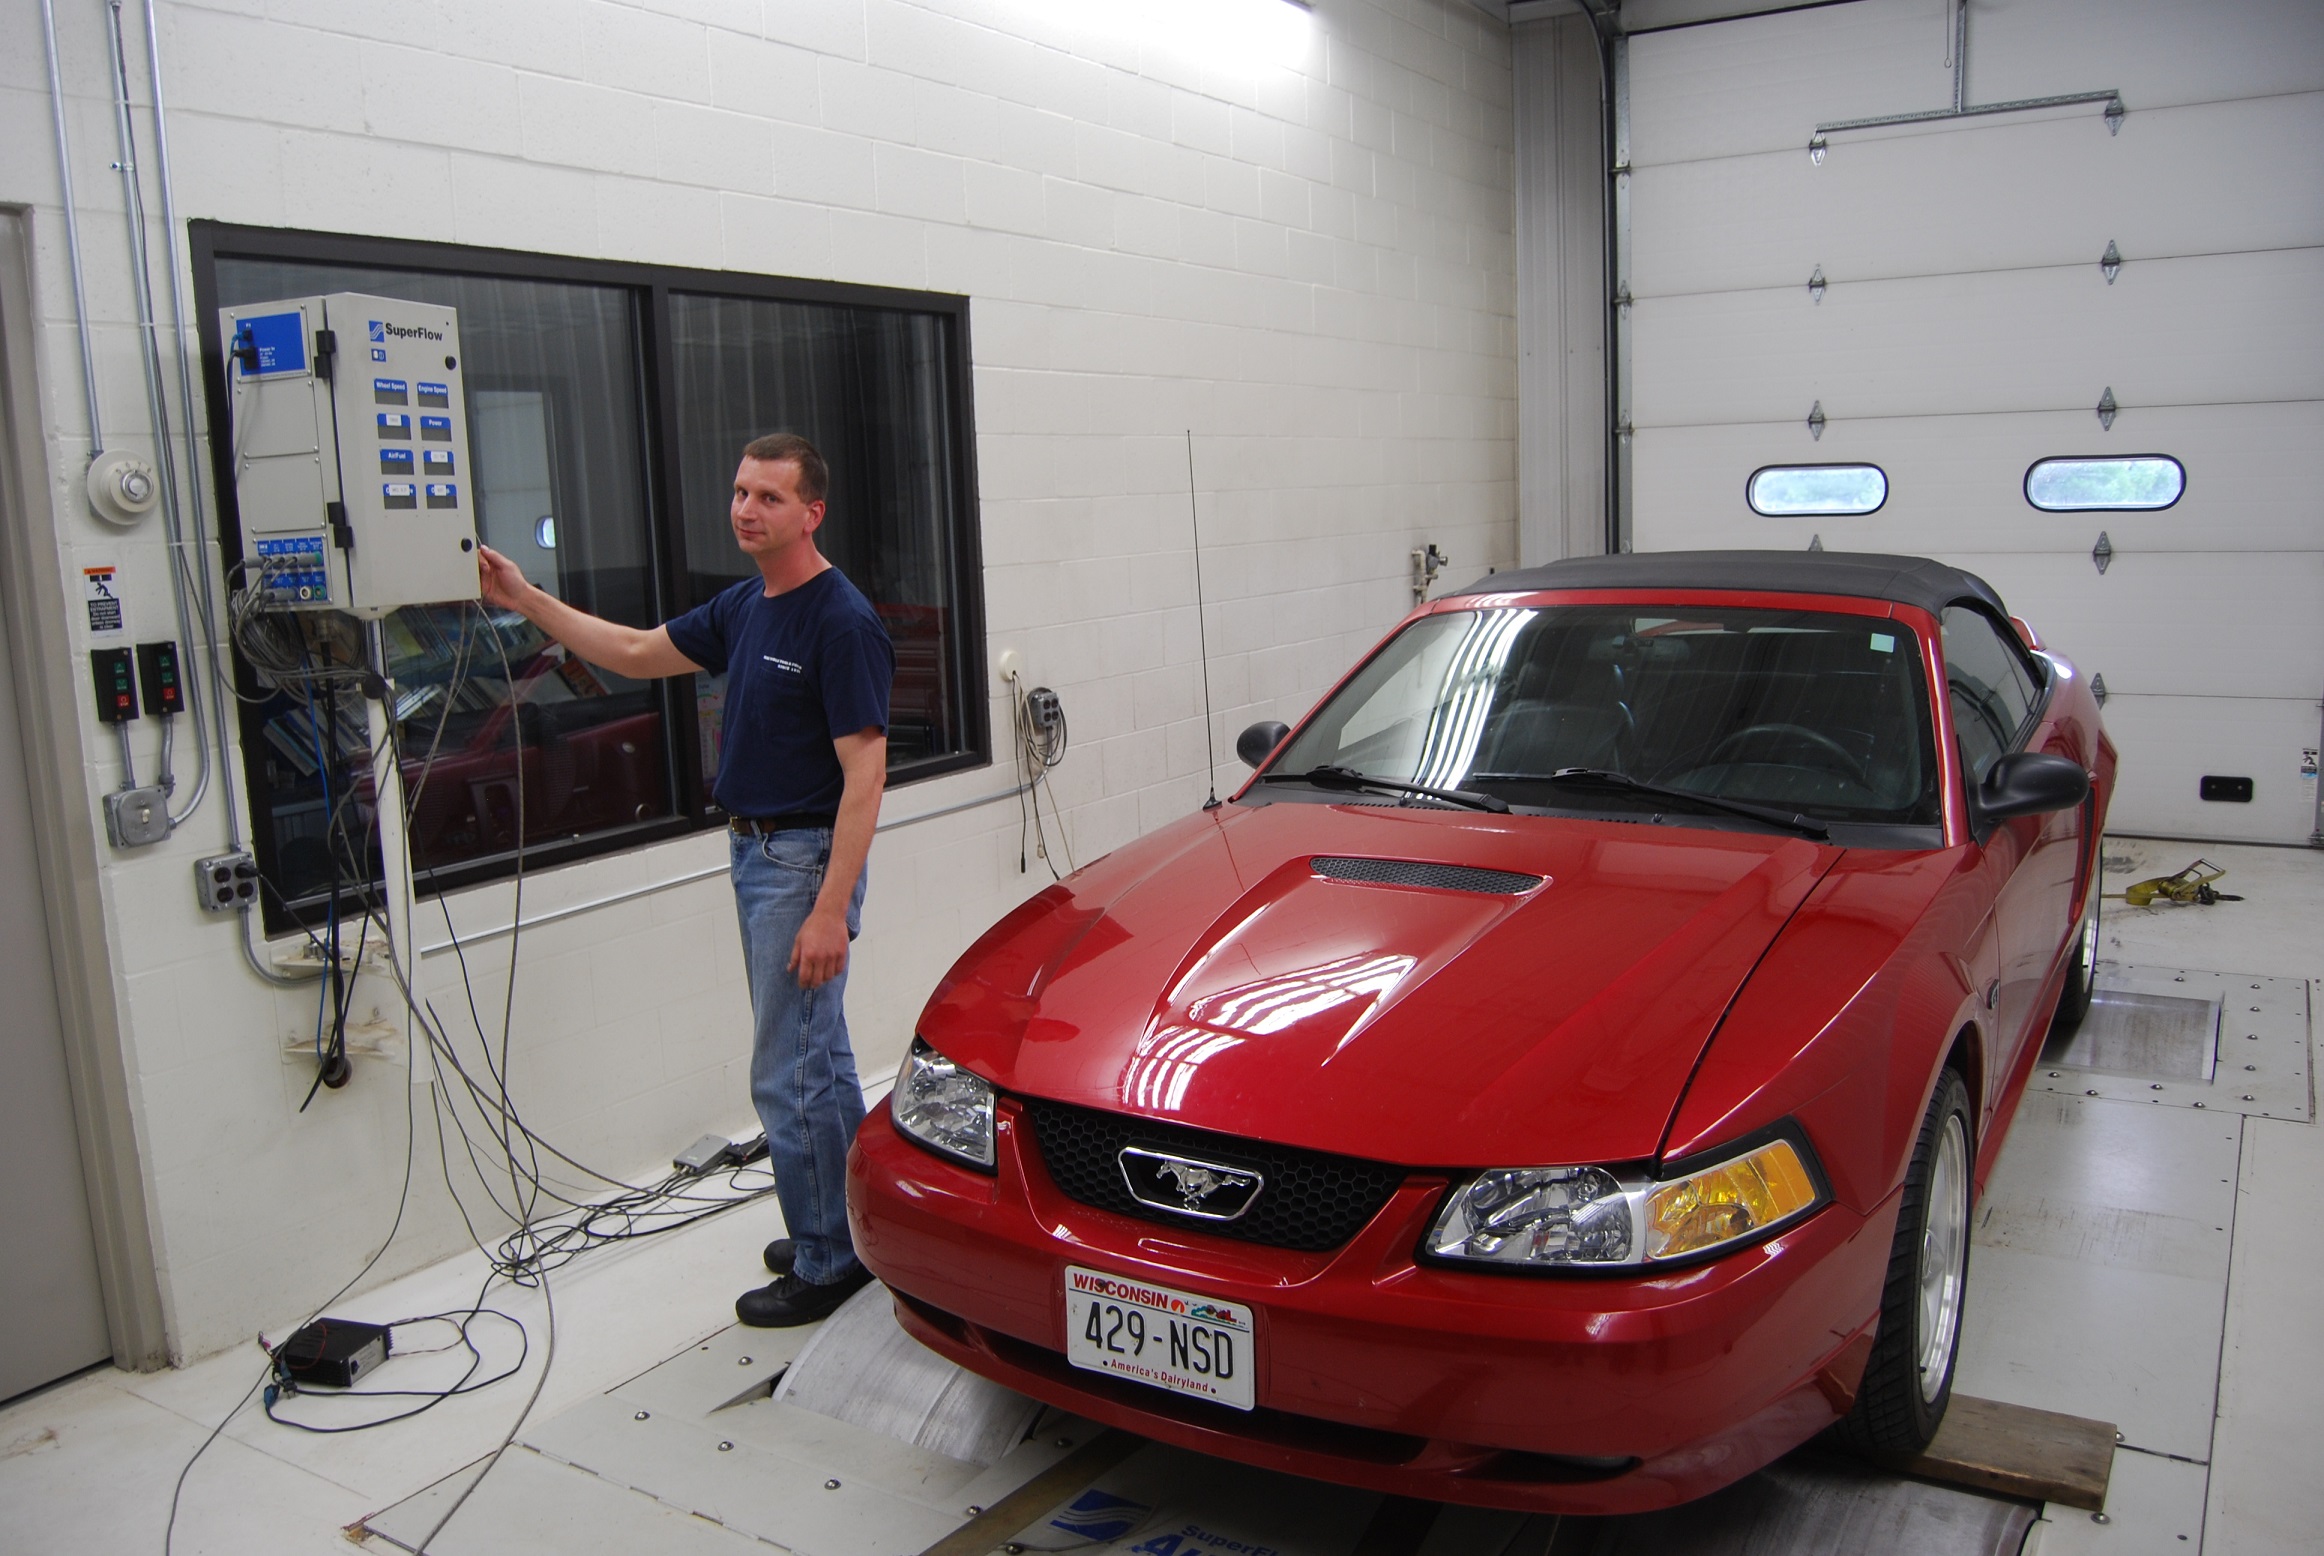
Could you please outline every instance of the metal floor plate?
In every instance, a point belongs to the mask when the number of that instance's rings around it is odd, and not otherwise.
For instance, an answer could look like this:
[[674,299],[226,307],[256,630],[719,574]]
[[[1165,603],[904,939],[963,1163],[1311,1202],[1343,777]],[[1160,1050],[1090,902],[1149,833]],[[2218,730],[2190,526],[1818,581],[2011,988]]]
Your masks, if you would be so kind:
[[2036,1518],[2034,1507],[1944,1486],[1898,1479],[1849,1459],[1801,1451],[1736,1485],[1702,1500],[1665,1511],[1616,1519],[1567,1519],[1549,1544],[1545,1556],[1770,1556],[1774,1553],[1881,1553],[1885,1556],[2016,1556]]
[[2306,1122],[2314,1118],[2308,983],[2304,980],[2101,962],[2091,1012],[2075,1032],[2050,1039],[2027,1089]]

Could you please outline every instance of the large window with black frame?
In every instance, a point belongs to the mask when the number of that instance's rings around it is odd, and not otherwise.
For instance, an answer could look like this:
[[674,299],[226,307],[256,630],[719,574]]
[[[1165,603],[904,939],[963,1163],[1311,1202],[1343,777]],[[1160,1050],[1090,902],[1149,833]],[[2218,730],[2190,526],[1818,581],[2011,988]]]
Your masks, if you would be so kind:
[[[479,536],[558,597],[611,620],[650,627],[753,572],[728,528],[728,498],[741,445],[767,431],[798,431],[824,451],[832,471],[822,549],[872,600],[898,649],[888,761],[892,785],[990,761],[981,685],[982,623],[965,298],[196,222],[193,252],[218,482],[221,538],[230,567],[239,561],[218,307],[348,290],[449,305],[459,311]],[[637,683],[578,661],[515,615],[462,603],[400,609],[381,625],[394,692],[390,731],[404,784],[413,875],[422,895],[570,860],[723,823],[708,794],[717,759],[722,677]],[[368,897],[381,873],[363,687],[327,670],[361,660],[362,634],[350,619],[320,613],[270,619],[237,656],[244,758],[269,932],[316,924]]]

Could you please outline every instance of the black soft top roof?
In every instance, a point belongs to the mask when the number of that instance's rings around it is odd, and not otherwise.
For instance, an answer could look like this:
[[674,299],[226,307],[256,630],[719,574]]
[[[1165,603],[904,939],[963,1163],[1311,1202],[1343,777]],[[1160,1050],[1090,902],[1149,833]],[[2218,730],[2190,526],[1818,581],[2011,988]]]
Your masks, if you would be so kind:
[[1815,551],[1730,550],[1633,553],[1569,559],[1536,567],[1489,575],[1450,596],[1586,589],[1717,590],[1819,594],[1883,600],[1916,606],[1933,613],[1961,600],[1977,601],[2005,620],[2009,612],[1993,589],[1978,576],[1927,559],[1893,555]]

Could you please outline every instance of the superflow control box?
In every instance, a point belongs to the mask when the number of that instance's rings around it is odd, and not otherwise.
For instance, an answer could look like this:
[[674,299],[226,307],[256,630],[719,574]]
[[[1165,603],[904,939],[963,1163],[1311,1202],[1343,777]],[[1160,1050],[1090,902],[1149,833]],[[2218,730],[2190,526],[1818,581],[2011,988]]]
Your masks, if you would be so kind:
[[243,581],[278,609],[333,609],[373,618],[404,605],[477,599],[476,516],[457,312],[445,306],[349,292],[228,307],[219,312],[230,394],[232,459],[244,559]]

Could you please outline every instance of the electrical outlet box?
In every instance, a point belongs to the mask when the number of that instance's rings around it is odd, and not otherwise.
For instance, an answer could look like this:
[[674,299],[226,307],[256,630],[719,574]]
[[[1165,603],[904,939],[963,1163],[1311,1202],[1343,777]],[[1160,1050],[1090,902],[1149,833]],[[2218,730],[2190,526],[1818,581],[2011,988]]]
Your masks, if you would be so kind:
[[475,495],[457,313],[449,307],[350,292],[229,307],[220,311],[231,397],[236,500],[249,585],[263,590],[271,608],[340,610],[371,619],[408,604],[477,599]]
[[195,879],[199,904],[204,911],[221,914],[258,905],[259,876],[253,855],[246,850],[200,859],[195,864]]
[[103,797],[108,836],[113,846],[120,848],[144,846],[164,841],[171,833],[165,792],[159,786],[143,786],[113,791]]

